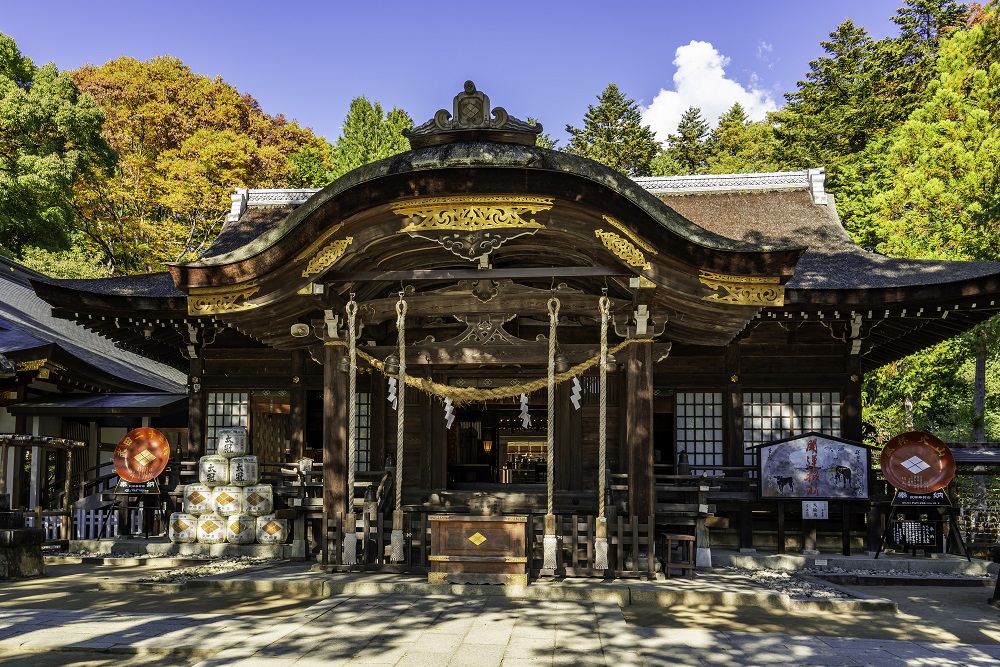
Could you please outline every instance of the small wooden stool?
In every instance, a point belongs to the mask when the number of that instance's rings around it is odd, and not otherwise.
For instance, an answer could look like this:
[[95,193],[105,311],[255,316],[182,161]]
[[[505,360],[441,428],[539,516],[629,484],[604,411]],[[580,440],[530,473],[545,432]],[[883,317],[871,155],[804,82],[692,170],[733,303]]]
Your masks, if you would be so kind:
[[[664,563],[664,574],[667,579],[671,577],[670,571],[672,566],[680,569],[682,573],[686,570],[689,579],[693,579],[695,566],[695,536],[680,534],[664,533],[659,536],[666,555]],[[672,550],[675,545],[681,547],[682,555],[681,559],[676,562],[672,561]]]

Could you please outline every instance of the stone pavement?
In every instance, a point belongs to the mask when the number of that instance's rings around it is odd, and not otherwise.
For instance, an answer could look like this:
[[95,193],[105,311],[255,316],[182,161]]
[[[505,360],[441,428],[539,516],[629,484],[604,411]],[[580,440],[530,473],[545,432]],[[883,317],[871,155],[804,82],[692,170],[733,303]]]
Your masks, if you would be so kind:
[[[923,667],[1000,665],[1000,633],[999,611],[985,604],[988,588],[966,590],[957,607],[941,607],[937,613],[966,615],[985,630],[962,641],[925,641],[932,636],[908,633],[905,625],[936,622],[907,615],[897,618],[884,604],[847,612],[819,608],[805,612],[783,606],[764,590],[756,598],[747,582],[706,572],[693,582],[674,579],[665,582],[602,584],[591,600],[583,593],[592,587],[563,582],[534,585],[528,597],[510,598],[495,594],[499,587],[455,587],[456,594],[441,595],[427,586],[423,595],[413,581],[382,580],[383,589],[352,590],[349,580],[364,581],[357,575],[317,575],[301,564],[241,573],[223,578],[234,595],[253,600],[254,590],[272,593],[286,583],[301,596],[319,580],[324,588],[296,608],[274,607],[281,613],[241,613],[247,608],[221,598],[212,612],[191,603],[191,611],[168,603],[172,596],[161,594],[161,611],[145,606],[138,612],[112,602],[130,597],[126,590],[100,590],[97,583],[121,583],[121,574],[104,569],[87,581],[87,570],[72,571],[81,588],[52,588],[59,593],[47,601],[40,592],[19,599],[16,594],[27,582],[4,582],[0,588],[0,633],[0,664],[37,667],[52,665],[180,665],[202,667],[307,667],[323,665],[462,665],[513,667],[524,665],[857,665]],[[856,612],[862,624],[904,625],[891,639],[878,638],[883,632],[854,632],[848,622]],[[759,604],[771,617],[739,617],[743,604]],[[947,600],[950,588],[933,588],[934,599]],[[820,631],[824,624],[840,623],[834,637]],[[211,582],[201,582],[194,595],[208,594]],[[716,598],[697,598],[696,589],[714,591]],[[48,568],[53,577],[66,565]],[[785,629],[781,632],[758,632],[762,629]]]

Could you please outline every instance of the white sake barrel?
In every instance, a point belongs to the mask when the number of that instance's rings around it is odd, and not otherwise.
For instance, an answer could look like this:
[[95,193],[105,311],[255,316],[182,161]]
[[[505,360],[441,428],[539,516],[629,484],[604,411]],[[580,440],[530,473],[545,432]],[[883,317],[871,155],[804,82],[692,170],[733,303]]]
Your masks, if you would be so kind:
[[231,484],[239,486],[249,486],[258,484],[259,480],[259,473],[258,458],[255,456],[242,456],[229,459],[229,478]]
[[198,517],[188,513],[177,512],[171,514],[168,529],[168,537],[171,542],[178,543],[192,543],[197,541],[197,531]]
[[247,429],[244,427],[228,427],[218,429],[217,453],[225,458],[229,458],[247,455]]
[[212,496],[215,513],[223,516],[227,516],[244,513],[244,493],[241,487],[226,485],[213,488]]
[[218,544],[226,542],[226,519],[217,514],[214,513],[210,514],[205,514],[198,517],[197,530],[197,542],[207,544]]
[[271,485],[266,484],[243,487],[245,494],[244,499],[246,512],[255,516],[263,516],[273,513],[273,491]]
[[256,523],[256,518],[247,514],[236,514],[231,516],[227,517],[227,523],[226,538],[229,543],[234,544],[251,544],[255,541],[256,533],[255,529]]
[[229,484],[229,460],[221,456],[204,456],[199,459],[199,482],[210,487],[221,485]]
[[267,545],[284,544],[286,540],[288,532],[286,519],[276,519],[273,515],[257,516],[256,529],[256,533],[257,541],[261,544]]
[[201,484],[190,484],[185,487],[183,499],[183,508],[185,513],[199,515],[214,512],[211,487]]

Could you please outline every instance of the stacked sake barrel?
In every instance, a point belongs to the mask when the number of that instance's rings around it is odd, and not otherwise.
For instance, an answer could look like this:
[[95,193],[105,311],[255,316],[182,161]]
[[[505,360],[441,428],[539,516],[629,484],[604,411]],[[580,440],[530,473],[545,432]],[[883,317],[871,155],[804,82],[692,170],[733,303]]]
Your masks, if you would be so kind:
[[200,457],[198,468],[199,483],[186,486],[184,492],[184,512],[171,514],[169,537],[173,542],[197,542],[205,544],[251,544],[257,541],[263,544],[283,544],[287,536],[287,521],[273,516],[273,491],[271,485],[259,484],[259,469],[257,457],[247,455],[247,433],[244,427],[219,429],[218,455]]

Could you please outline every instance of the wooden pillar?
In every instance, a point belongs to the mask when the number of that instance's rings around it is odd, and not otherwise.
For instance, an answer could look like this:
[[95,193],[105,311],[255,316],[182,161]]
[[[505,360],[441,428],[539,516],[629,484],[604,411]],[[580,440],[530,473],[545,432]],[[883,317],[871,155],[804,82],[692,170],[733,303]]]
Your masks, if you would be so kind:
[[290,423],[289,454],[291,461],[297,461],[304,458],[306,446],[305,438],[306,424],[306,390],[304,384],[305,350],[292,350],[291,355],[291,366],[292,382],[289,394]]
[[189,461],[196,461],[202,456],[206,454],[205,447],[204,390],[203,363],[200,358],[190,359],[189,375],[190,381],[188,408],[188,430],[189,436],[187,457]]
[[847,381],[844,386],[841,432],[843,438],[860,442],[863,437],[862,404],[862,382],[861,359],[860,355],[850,355]]
[[740,373],[741,351],[738,343],[733,343],[726,346],[725,357],[725,373],[727,381],[726,389],[723,398],[723,445],[724,453],[723,457],[724,465],[731,466],[744,466],[743,417],[743,391]]
[[556,385],[554,402],[555,408],[555,422],[554,442],[555,490],[562,491],[568,491],[574,489],[574,469],[579,468],[580,464],[578,457],[574,457],[572,449],[572,419],[574,411],[569,399],[571,386],[570,381]]
[[630,514],[641,518],[652,517],[654,513],[653,420],[652,343],[634,343],[628,347],[626,391],[627,451],[629,482],[629,506]]
[[347,409],[348,377],[337,370],[338,363],[345,351],[342,346],[324,346],[323,431],[323,483],[324,487],[323,502],[324,512],[332,518],[335,513],[347,513]]

